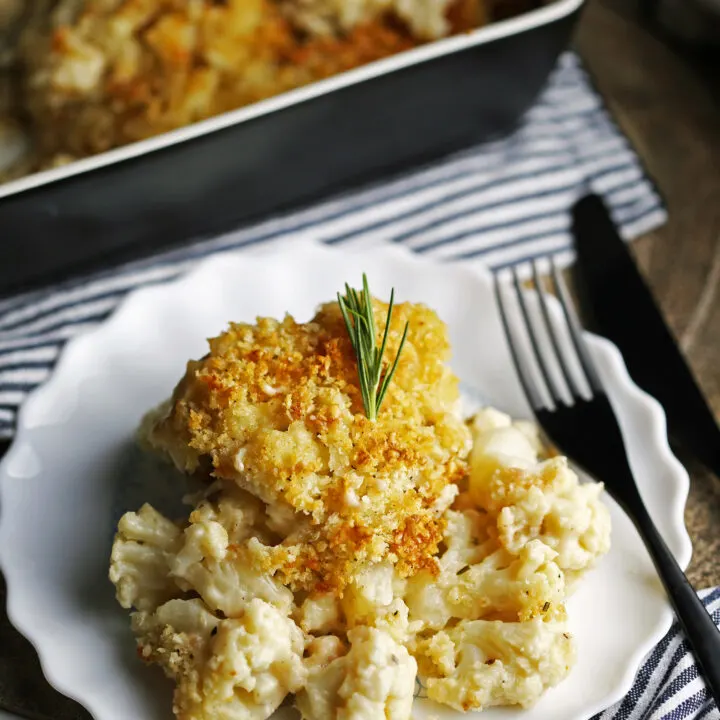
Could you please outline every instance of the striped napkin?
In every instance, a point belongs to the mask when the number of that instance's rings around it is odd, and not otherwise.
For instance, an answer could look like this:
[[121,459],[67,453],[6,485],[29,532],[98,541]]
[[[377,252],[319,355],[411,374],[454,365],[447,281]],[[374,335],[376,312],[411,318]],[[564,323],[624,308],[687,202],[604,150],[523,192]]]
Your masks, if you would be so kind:
[[[669,632],[644,661],[631,690],[622,701],[596,716],[593,720],[720,720],[720,711],[717,705],[709,696],[703,680],[679,625],[676,621]],[[710,612],[716,625],[720,626],[720,588],[701,591],[699,595]]]
[[[625,137],[614,124],[574,54],[568,52],[561,59],[544,93],[513,136],[460,153],[421,171],[290,214],[281,215],[229,235],[196,244],[109,272],[0,302],[0,438],[12,437],[17,407],[34,387],[47,378],[65,341],[103,321],[131,289],[172,280],[212,253],[287,242],[303,238],[364,247],[395,242],[439,260],[462,260],[495,268],[554,252],[562,263],[571,261],[570,208],[574,200],[589,190],[603,196],[624,236],[629,240],[662,224],[667,219],[662,203]],[[717,707],[710,703],[679,629],[675,626],[645,661],[633,688],[624,701],[600,715],[603,720],[711,720],[720,720]],[[720,623],[720,590],[706,592],[704,599]]]

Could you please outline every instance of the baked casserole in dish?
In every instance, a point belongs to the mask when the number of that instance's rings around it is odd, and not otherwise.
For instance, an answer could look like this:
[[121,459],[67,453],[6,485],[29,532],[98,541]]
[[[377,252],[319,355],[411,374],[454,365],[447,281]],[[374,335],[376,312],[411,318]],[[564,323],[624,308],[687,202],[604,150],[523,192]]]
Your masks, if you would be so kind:
[[8,293],[237,228],[256,219],[383,178],[512,131],[538,95],[569,38],[584,0],[165,0],[36,0],[18,4],[21,30],[14,38],[8,116],[28,137],[27,152],[16,151],[0,187],[0,222],[13,241],[0,246],[0,293]]
[[445,37],[469,32],[505,17],[512,17],[541,5],[537,0],[62,0],[27,5],[15,49],[15,120],[27,128],[34,150],[10,170],[10,175],[56,166],[169,131],[218,115]]

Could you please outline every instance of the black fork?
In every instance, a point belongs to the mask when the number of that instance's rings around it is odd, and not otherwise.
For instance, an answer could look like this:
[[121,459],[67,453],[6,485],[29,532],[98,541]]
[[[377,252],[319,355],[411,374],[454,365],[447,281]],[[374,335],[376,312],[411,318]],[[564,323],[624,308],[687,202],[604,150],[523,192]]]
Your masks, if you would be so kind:
[[[537,298],[538,311],[534,312],[522,287],[517,266],[509,269],[512,279],[509,292],[514,294],[517,309],[514,322],[500,273],[495,273],[495,293],[502,322],[517,374],[540,427],[563,454],[597,480],[601,480],[635,525],[650,554],[704,676],[710,694],[720,706],[720,633],[657,529],[645,506],[630,468],[620,428],[593,362],[566,286],[553,260],[549,258],[550,273],[547,280],[563,308],[562,320],[552,313],[536,261],[530,265]],[[559,329],[563,324],[571,342],[564,342]]]

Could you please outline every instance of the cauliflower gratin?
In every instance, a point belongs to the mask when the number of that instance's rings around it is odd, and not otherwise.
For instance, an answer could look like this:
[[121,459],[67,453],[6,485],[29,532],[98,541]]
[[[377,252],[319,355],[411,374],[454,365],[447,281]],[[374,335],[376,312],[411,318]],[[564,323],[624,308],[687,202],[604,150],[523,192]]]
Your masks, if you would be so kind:
[[35,150],[6,173],[9,178],[42,168],[53,167],[190,124],[369,63],[443,37],[477,28],[491,21],[540,6],[542,0],[33,0],[7,11],[23,20],[20,38],[13,50],[14,64],[8,85],[14,89],[15,116],[28,128]]
[[546,689],[566,678],[576,653],[567,622],[566,600],[581,578],[610,547],[610,521],[598,484],[581,484],[564,457],[551,457],[541,445],[534,427],[488,407],[463,418],[457,380],[447,365],[450,349],[446,327],[430,308],[405,302],[393,309],[374,299],[370,308],[381,336],[388,321],[387,350],[392,358],[402,345],[400,360],[376,421],[365,416],[354,349],[338,303],[324,304],[309,323],[261,318],[254,324],[236,324],[209,342],[209,354],[190,363],[170,399],[144,418],[139,433],[141,444],[205,483],[186,520],[169,519],[148,504],[121,517],[114,541],[109,574],[121,606],[129,610],[140,659],[159,665],[175,683],[174,711],[179,720],[263,720],[284,702],[292,702],[304,720],[409,720],[417,682],[432,700],[466,712],[501,705],[532,706]]

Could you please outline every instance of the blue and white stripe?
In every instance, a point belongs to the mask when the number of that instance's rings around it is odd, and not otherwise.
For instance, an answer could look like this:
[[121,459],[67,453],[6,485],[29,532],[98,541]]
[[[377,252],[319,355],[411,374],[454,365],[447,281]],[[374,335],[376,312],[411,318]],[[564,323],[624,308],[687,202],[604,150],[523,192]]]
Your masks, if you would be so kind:
[[[638,674],[631,690],[623,700],[597,716],[594,720],[720,720],[720,710],[710,697],[679,625],[675,623],[669,632],[648,656]],[[716,625],[720,626],[720,587],[699,592]]]
[[215,252],[305,237],[333,244],[366,246],[386,242],[398,243],[437,259],[462,259],[495,267],[552,252],[568,261],[570,243],[568,207],[581,193],[590,189],[603,195],[628,239],[663,223],[666,211],[623,134],[616,128],[573,53],[562,57],[548,87],[519,130],[512,137],[464,152],[418,172],[296,212],[273,218],[237,232],[66,285],[0,301],[0,438],[12,436],[16,409],[31,389],[46,379],[65,341],[104,320],[130,290],[148,284],[171,281],[205,256]]

